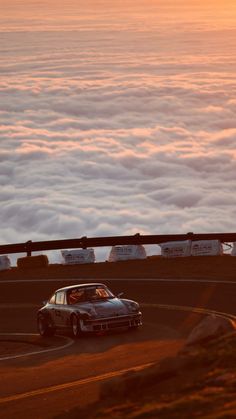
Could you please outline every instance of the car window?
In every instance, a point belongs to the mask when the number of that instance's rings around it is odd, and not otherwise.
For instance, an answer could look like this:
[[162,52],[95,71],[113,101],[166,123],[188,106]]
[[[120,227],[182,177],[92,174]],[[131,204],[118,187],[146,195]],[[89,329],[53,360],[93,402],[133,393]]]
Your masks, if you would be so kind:
[[65,293],[64,291],[60,291],[56,293],[55,299],[55,303],[58,304],[64,304],[65,298]]
[[85,300],[85,290],[83,289],[73,289],[68,292],[67,297],[68,304],[76,304],[80,302],[84,302]]
[[101,286],[97,286],[93,287],[88,287],[86,290],[86,294],[87,300],[97,300],[110,298],[114,298],[114,296],[108,289],[108,288]]
[[55,304],[55,294],[52,294],[54,295],[50,298],[49,303],[51,304]]
[[99,287],[97,287],[96,291],[96,295],[99,297],[104,298],[108,298],[110,296],[108,292],[105,288]]

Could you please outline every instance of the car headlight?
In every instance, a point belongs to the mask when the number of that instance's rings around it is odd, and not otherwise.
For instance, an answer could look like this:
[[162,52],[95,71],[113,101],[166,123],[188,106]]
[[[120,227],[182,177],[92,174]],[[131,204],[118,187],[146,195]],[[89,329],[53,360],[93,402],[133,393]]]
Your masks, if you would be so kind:
[[92,318],[91,314],[86,312],[82,312],[84,313],[80,313],[80,316],[82,320],[88,320]]
[[130,304],[130,308],[131,312],[138,312],[140,309],[139,304],[135,302],[131,302]]

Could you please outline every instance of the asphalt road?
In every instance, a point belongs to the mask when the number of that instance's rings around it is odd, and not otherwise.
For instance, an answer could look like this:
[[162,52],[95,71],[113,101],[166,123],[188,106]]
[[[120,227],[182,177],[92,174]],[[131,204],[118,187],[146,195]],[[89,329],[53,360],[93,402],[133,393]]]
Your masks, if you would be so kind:
[[[114,373],[160,360],[164,357],[173,355],[182,347],[185,337],[193,327],[200,319],[201,315],[172,310],[168,310],[145,306],[143,313],[144,323],[142,328],[137,331],[130,333],[124,331],[107,335],[80,338],[65,348],[49,352],[44,352],[34,355],[0,361],[0,418],[9,419],[14,417],[31,419],[52,418],[57,414],[70,409],[75,406],[83,406],[96,400],[102,383]],[[203,307],[236,314],[235,301],[236,284],[230,283],[177,282],[173,281],[122,281],[105,281],[115,294],[124,290],[125,297],[133,299],[142,303],[180,305],[196,307]],[[40,302],[48,298],[52,291],[69,283],[55,282],[27,282],[14,283],[0,283],[0,332],[36,333],[35,322],[35,314]],[[61,346],[66,343],[65,339],[56,337],[47,342],[42,343],[38,338],[34,336],[34,347],[36,351]],[[29,345],[27,338],[21,335],[21,344],[14,342],[9,343],[10,354],[22,353]],[[12,336],[2,337],[6,353],[7,340],[14,340]]]

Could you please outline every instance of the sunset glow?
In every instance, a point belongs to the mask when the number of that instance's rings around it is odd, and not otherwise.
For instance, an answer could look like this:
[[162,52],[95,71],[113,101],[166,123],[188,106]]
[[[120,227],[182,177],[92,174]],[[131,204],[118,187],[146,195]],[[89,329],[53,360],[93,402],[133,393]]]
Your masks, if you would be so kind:
[[68,1],[0,0],[1,61],[0,72],[0,138],[1,226],[0,243],[82,236],[146,233],[206,232],[235,230],[236,116],[236,85],[235,80],[236,58],[236,0],[149,0],[115,0],[74,0]]

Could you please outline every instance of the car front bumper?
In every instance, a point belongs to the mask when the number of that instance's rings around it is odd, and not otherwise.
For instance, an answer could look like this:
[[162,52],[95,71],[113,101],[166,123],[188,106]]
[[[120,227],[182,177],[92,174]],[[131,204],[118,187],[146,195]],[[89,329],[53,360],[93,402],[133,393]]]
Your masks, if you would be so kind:
[[138,327],[142,325],[142,314],[143,313],[140,312],[131,314],[127,315],[124,315],[106,318],[94,319],[87,319],[82,321],[81,328],[82,331],[96,332],[112,330],[120,328],[127,328]]

